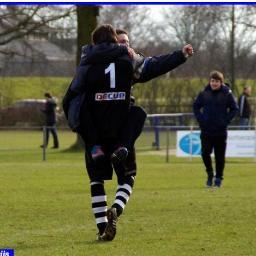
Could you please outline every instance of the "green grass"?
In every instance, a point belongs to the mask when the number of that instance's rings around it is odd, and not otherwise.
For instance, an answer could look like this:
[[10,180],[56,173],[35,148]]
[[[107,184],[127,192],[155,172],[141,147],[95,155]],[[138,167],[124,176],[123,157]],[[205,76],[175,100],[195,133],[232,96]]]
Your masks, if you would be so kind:
[[[191,102],[198,93],[207,83],[207,79],[193,78],[189,79],[183,78],[170,78],[160,77],[160,78],[150,81],[143,85],[135,85],[134,88],[133,93],[136,98],[136,102],[141,105],[149,107],[155,105],[175,105],[178,107],[176,112],[180,112],[183,111],[182,106],[190,106]],[[0,104],[0,107],[6,106],[11,104],[17,100],[30,98],[41,99],[46,91],[49,91],[61,101],[71,81],[72,77],[2,77],[0,80],[0,90],[2,97]],[[256,94],[254,88],[255,80],[245,80],[239,79],[237,81],[238,91],[241,92],[244,84],[252,85],[252,95]],[[154,113],[154,108],[152,110]]]
[[[255,163],[250,159],[228,159],[225,171],[225,180],[221,189],[208,189],[204,188],[205,178],[204,169],[200,159],[182,159],[171,156],[171,163],[166,164],[162,156],[139,150],[138,157],[138,174],[134,190],[125,212],[118,222],[118,232],[114,241],[107,243],[101,243],[95,242],[96,232],[95,224],[90,205],[89,181],[85,171],[83,153],[73,153],[64,151],[74,141],[75,135],[69,132],[60,132],[61,144],[62,148],[58,150],[48,149],[46,162],[42,161],[40,147],[41,133],[37,132],[26,133],[22,132],[0,132],[0,176],[1,184],[0,217],[0,248],[14,248],[17,256],[33,255],[44,256],[78,256],[91,255],[98,256],[105,255],[172,256],[254,256],[256,249],[255,230],[256,224],[256,195],[255,184],[256,180]],[[109,205],[113,200],[116,184],[115,179],[106,183]]]
[[1,95],[3,96],[1,104],[5,106],[12,104],[13,102],[17,100],[31,98],[36,99],[40,99],[44,98],[44,93],[47,91],[51,92],[55,96],[61,101],[62,98],[67,89],[68,86],[71,81],[71,77],[2,77],[0,80],[0,87]]
[[[0,138],[1,142],[0,146],[0,150],[12,150],[37,149],[43,140],[43,136],[42,131],[21,131],[15,132],[15,130],[10,131],[0,131]],[[143,132],[139,138],[137,144],[137,148],[139,151],[144,150],[152,150],[152,144],[155,140],[154,132],[150,130],[151,131]],[[69,131],[61,131],[58,133],[61,146],[61,148],[68,148],[71,144],[75,142],[76,134]],[[167,137],[166,131],[159,131],[159,138],[161,149],[165,149]],[[170,144],[170,148],[175,148],[176,142],[176,132],[169,132],[170,137],[169,140]],[[52,141],[49,145],[51,146]]]

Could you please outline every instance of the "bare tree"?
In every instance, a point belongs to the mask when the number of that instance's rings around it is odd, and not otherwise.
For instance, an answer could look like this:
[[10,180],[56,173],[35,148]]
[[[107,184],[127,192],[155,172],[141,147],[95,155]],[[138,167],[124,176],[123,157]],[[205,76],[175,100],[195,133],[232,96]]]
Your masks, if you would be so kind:
[[196,53],[196,58],[191,59],[192,65],[186,65],[186,68],[194,71],[189,74],[198,77],[207,75],[211,69],[221,69],[226,75],[232,87],[235,89],[236,77],[245,78],[252,76],[255,72],[256,65],[248,65],[252,62],[252,58],[255,54],[253,48],[256,42],[256,37],[254,36],[256,24],[256,8],[253,6],[178,6],[175,8],[169,7],[164,10],[164,23],[162,27],[162,35],[167,35],[162,37],[167,42],[172,37],[172,44],[177,44],[192,43]]
[[236,83],[236,77],[247,79],[255,73],[256,69],[256,60],[251,66],[251,60],[250,60],[253,55],[255,60],[254,46],[256,42],[256,37],[254,36],[256,24],[256,10],[254,6],[236,6],[234,5],[230,7],[223,8],[221,26],[223,32],[221,37],[222,39],[223,45],[226,49],[228,62],[227,69],[227,74],[233,89],[238,95],[238,89]]
[[[79,64],[81,57],[81,50],[83,45],[91,43],[91,34],[92,32],[95,28],[97,24],[97,17],[99,13],[99,6],[79,6],[79,4],[76,8],[77,18],[77,56],[76,61],[77,59],[77,65]],[[83,148],[83,141],[81,137],[77,134],[77,139],[74,145],[70,146],[72,150],[78,150],[82,148]]]
[[136,49],[141,49],[147,46],[150,42],[155,41],[155,37],[151,30],[149,29],[153,27],[153,21],[150,15],[150,10],[147,6],[129,5],[127,6],[103,6],[100,11],[100,15],[98,19],[99,24],[108,23],[112,25],[117,28],[121,28],[127,30],[133,47]]
[[[6,75],[6,73],[11,72],[10,66],[17,65],[18,62],[25,63],[19,74],[24,73],[35,72],[44,75],[44,71],[47,68],[39,68],[45,66],[49,67],[51,63],[48,63],[48,57],[42,49],[45,50],[46,44],[45,47],[40,47],[40,43],[34,44],[34,39],[47,39],[48,42],[51,37],[61,33],[65,25],[65,21],[71,17],[74,12],[74,7],[70,6],[66,7],[60,6],[26,5],[0,5],[0,48],[1,70],[1,75]],[[32,65],[36,62],[41,62],[37,65]]]
[[81,55],[81,50],[83,45],[92,43],[91,42],[91,35],[92,31],[96,28],[97,24],[97,17],[99,14],[99,7],[97,6],[77,6],[76,10],[77,16],[77,65],[80,61]]
[[209,6],[178,6],[175,8],[168,8],[164,9],[163,13],[165,22],[163,25],[164,31],[168,36],[165,38],[172,38],[182,44],[192,43],[196,51],[204,47],[204,43],[210,35],[212,28],[219,18],[219,13],[218,11],[219,7]]
[[7,6],[0,6],[0,45],[4,45],[14,40],[22,38],[43,27],[50,24],[52,22],[69,16],[73,9],[72,7],[68,8],[62,8],[56,7],[52,8],[45,6],[41,5],[15,6],[9,5]]
[[170,46],[180,47],[180,46],[188,43],[192,44],[195,50],[197,58],[193,58],[191,61],[191,65],[185,67],[190,70],[190,75],[201,77],[207,72],[209,72],[205,70],[205,65],[201,65],[204,60],[204,54],[199,54],[207,50],[207,43],[214,38],[214,28],[220,17],[219,11],[219,7],[215,6],[177,6],[176,8],[170,7],[163,9],[163,23],[159,29],[163,35],[162,38],[165,42],[169,42]]

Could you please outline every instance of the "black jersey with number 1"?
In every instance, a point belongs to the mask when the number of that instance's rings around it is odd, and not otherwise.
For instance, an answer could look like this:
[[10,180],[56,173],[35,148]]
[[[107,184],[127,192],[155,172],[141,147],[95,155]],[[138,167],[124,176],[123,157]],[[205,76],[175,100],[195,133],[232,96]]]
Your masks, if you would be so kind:
[[[112,49],[103,53],[105,54],[100,54],[96,51],[97,56],[93,55],[90,55],[90,51],[87,48],[88,57],[84,64],[90,65],[85,78],[85,93],[86,111],[90,112],[92,120],[98,133],[101,138],[117,138],[120,134],[121,129],[124,124],[128,114],[130,105],[130,94],[134,72],[132,60],[128,55],[126,51],[119,47],[114,52],[112,48],[106,47],[106,49]],[[104,46],[105,45],[101,45],[101,51]]]

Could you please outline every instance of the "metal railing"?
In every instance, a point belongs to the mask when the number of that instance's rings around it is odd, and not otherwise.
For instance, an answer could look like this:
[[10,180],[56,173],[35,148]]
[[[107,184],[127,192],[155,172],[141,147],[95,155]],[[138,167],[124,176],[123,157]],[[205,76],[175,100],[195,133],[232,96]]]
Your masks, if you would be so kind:
[[[166,156],[165,158],[167,163],[169,162],[170,158],[170,152],[172,148],[170,146],[170,133],[181,131],[186,131],[190,134],[189,137],[189,153],[187,154],[190,160],[194,157],[193,152],[193,136],[192,136],[195,132],[200,134],[200,130],[199,126],[195,126],[191,125],[192,126],[153,126],[155,127],[150,126],[146,126],[143,130],[153,130],[154,132],[154,140],[152,143],[152,148],[156,150],[160,150],[165,147]],[[228,132],[231,131],[238,131],[240,132],[242,138],[244,132],[247,131],[251,131],[253,132],[253,136],[251,136],[251,140],[253,140],[249,142],[254,142],[254,147],[252,148],[253,152],[250,152],[254,155],[252,156],[247,156],[249,157],[253,157],[255,162],[256,162],[256,126],[237,126],[233,125],[228,127]],[[166,134],[166,140],[163,147],[162,147],[160,142],[160,138],[159,134],[163,132],[167,133]],[[177,144],[177,133],[175,139]],[[245,157],[241,155],[236,157]],[[175,147],[175,150],[177,150],[177,147]]]
[[[162,126],[147,125],[138,139],[136,145],[137,152],[144,154],[152,154],[152,150],[155,156],[157,154],[163,156],[166,162],[170,162],[171,156],[177,155],[177,135],[178,131],[185,131],[191,136],[188,136],[189,140],[189,144],[188,153],[186,157],[191,160],[194,156],[193,151],[194,143],[192,135],[199,131],[199,126],[188,126],[180,125],[170,126],[160,125]],[[46,147],[46,127],[39,127],[0,127],[0,151],[9,151],[11,155],[14,150],[35,152],[41,155],[43,161],[46,161],[48,152],[51,153],[53,152]],[[76,134],[70,131],[67,127],[64,129],[58,127],[58,131],[60,142],[61,150],[68,148],[75,143]],[[229,126],[229,131],[235,131],[239,130],[239,133],[242,134],[246,131],[250,131],[254,133],[254,138],[252,135],[249,143],[254,143],[254,152],[252,157],[256,162],[256,126],[240,127],[242,126]],[[40,149],[40,144],[44,146]],[[51,137],[49,143],[51,143]]]

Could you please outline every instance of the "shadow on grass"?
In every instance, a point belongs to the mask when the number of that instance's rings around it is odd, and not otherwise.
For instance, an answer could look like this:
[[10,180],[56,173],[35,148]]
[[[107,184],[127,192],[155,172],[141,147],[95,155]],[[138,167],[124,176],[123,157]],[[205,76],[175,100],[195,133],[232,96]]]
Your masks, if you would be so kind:
[[[24,251],[39,250],[37,249],[44,250],[48,250],[52,248],[56,248],[56,244],[54,243],[51,244],[47,243],[30,244],[24,241],[21,241],[11,247],[16,249],[14,250],[18,253],[20,251]],[[91,240],[80,241],[74,242],[74,245],[79,246],[91,246],[89,245],[97,246],[97,245],[101,246],[105,244],[107,244],[110,242],[103,241],[99,241],[95,239],[93,241],[93,239]]]
[[84,145],[79,144],[79,143],[76,142],[68,148],[64,149],[59,152],[63,153],[80,153],[84,151]]

